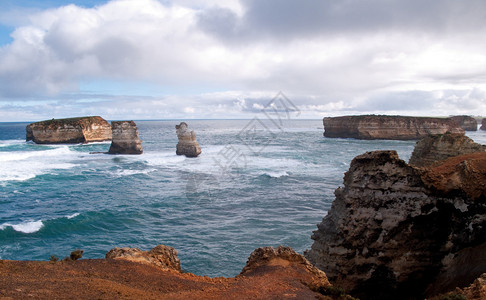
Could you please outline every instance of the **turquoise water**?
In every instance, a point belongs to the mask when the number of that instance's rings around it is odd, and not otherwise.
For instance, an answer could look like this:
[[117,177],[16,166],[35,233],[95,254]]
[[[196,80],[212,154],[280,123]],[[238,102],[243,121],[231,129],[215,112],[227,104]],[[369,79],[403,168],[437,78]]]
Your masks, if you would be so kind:
[[[187,158],[175,155],[177,140],[174,127],[181,121],[137,121],[145,153],[139,156],[95,154],[89,153],[107,151],[110,143],[99,143],[84,145],[39,145],[24,142],[26,123],[0,123],[0,259],[31,260],[48,260],[52,254],[63,258],[76,248],[84,249],[84,258],[102,258],[110,248],[127,246],[149,249],[160,243],[177,248],[184,270],[200,275],[219,276],[234,276],[240,272],[251,252],[257,247],[287,245],[301,253],[312,245],[311,234],[328,210],[334,197],[333,192],[339,186],[352,158],[366,151],[381,149],[393,149],[398,151],[401,158],[408,160],[415,142],[411,141],[361,141],[349,139],[324,139],[321,120],[292,120],[277,125],[265,119],[248,120],[188,120],[189,128],[195,130],[203,152],[198,158]],[[486,132],[473,133],[475,139],[484,141]]]

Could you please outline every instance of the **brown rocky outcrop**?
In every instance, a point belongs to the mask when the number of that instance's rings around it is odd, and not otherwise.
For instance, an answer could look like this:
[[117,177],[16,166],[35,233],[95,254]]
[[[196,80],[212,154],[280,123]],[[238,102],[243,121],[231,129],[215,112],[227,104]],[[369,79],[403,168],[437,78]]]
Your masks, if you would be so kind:
[[281,247],[275,249],[270,247],[260,248],[253,252],[241,274],[233,278],[198,276],[188,273],[178,271],[178,263],[175,259],[176,251],[169,247],[158,246],[148,252],[130,248],[114,249],[107,254],[107,259],[85,259],[74,261],[51,262],[43,261],[8,261],[0,260],[0,298],[11,299],[179,299],[327,299],[353,299],[332,288],[323,272],[310,265],[303,257],[289,248]]
[[26,130],[26,140],[29,141],[31,140],[38,144],[54,144],[77,143],[86,143],[93,142],[108,141],[112,139],[112,134],[111,127],[107,121],[98,116],[94,116],[90,117],[85,117],[47,120],[34,123],[27,125]]
[[416,144],[408,164],[415,166],[422,167],[437,164],[446,159],[451,157],[478,152],[482,152],[486,151],[486,146],[474,142],[473,140],[466,136],[461,134],[453,134],[448,133],[441,135],[431,135],[419,140]]
[[176,128],[176,133],[178,137],[178,142],[176,150],[176,155],[184,155],[187,157],[197,157],[201,153],[201,149],[196,139],[196,135],[194,131],[189,131],[188,126],[185,122],[181,122],[180,124],[175,126]]
[[466,131],[477,131],[478,125],[476,119],[470,116],[465,115],[461,115],[459,116],[452,116],[451,119],[455,122],[463,129]]
[[108,152],[110,154],[143,154],[142,142],[139,137],[138,129],[134,121],[112,121],[112,128],[113,136],[112,143]]
[[109,251],[106,255],[106,259],[121,259],[130,261],[135,262],[153,265],[165,270],[170,270],[181,271],[180,261],[177,256],[177,252],[174,248],[167,246],[163,245],[159,245],[148,251],[143,251],[137,248],[131,248],[127,247],[121,248],[115,248]]
[[419,139],[432,134],[443,134],[447,132],[464,134],[464,130],[455,122],[449,118],[414,117],[404,116],[368,115],[361,115],[359,116],[328,117],[323,119],[324,129],[325,129],[324,136],[332,138],[378,139],[407,140]]
[[480,128],[481,130],[485,130],[486,132],[486,118],[483,118],[482,121],[481,127]]
[[[449,159],[439,166],[429,169],[416,168],[399,159],[396,151],[374,151],[358,156],[354,159],[344,177],[344,186],[335,190],[336,197],[328,214],[318,226],[312,237],[314,243],[306,255],[308,260],[326,273],[331,282],[346,289],[363,299],[423,299],[427,293],[432,294],[454,289],[459,284],[469,284],[482,273],[486,272],[486,264],[477,262],[480,257],[471,257],[466,253],[478,253],[482,244],[486,242],[486,153],[477,153]],[[458,265],[463,272],[457,272]]]

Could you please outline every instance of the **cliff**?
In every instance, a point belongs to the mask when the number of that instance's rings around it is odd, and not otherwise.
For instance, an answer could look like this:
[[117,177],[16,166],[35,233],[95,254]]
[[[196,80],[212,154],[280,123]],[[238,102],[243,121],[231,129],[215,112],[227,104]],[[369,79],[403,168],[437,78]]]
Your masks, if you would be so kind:
[[26,140],[29,141],[31,140],[38,144],[47,144],[84,143],[104,141],[108,141],[112,139],[112,134],[111,127],[107,121],[97,115],[93,117],[85,117],[62,119],[55,119],[38,122],[27,125],[26,130]]
[[481,127],[480,128],[481,130],[485,130],[486,132],[486,118],[483,118],[482,121]]
[[142,142],[139,137],[138,129],[134,121],[112,121],[112,143],[109,149],[108,154],[143,154]]
[[396,151],[374,151],[358,156],[354,159],[344,177],[344,186],[335,190],[336,197],[328,214],[322,221],[312,236],[314,243],[306,255],[308,260],[326,273],[331,282],[348,290],[362,299],[423,299],[427,294],[431,295],[469,284],[486,270],[482,252],[486,245],[486,153],[476,153],[448,159],[440,165],[430,169],[418,169],[399,159]]
[[410,165],[421,167],[437,164],[446,159],[451,157],[478,152],[482,152],[486,151],[486,146],[476,143],[467,136],[459,134],[451,134],[447,133],[443,135],[433,135],[425,137],[417,142],[409,161]]
[[460,127],[466,131],[477,131],[478,125],[476,119],[470,116],[464,115],[460,115],[462,116],[453,116],[450,118],[460,126],[458,127]]
[[324,136],[332,138],[378,139],[409,140],[419,139],[431,134],[443,134],[447,132],[464,134],[464,130],[455,122],[449,118],[412,117],[402,116],[370,115],[363,115],[359,116],[328,117],[323,119],[324,129],[325,129]]
[[170,247],[160,245],[149,251],[129,248],[117,248],[109,252],[106,259],[52,262],[18,261],[0,261],[0,298],[11,299],[183,299],[347,299],[339,296],[332,296],[331,287],[324,273],[308,263],[306,259],[288,247],[273,248],[269,247],[256,249],[251,255],[241,274],[233,278],[212,278],[181,272],[175,250]]
[[176,133],[178,137],[178,143],[176,147],[176,155],[184,155],[187,157],[197,157],[201,153],[201,149],[196,139],[196,135],[194,131],[189,131],[188,126],[185,122],[181,122],[180,124],[175,126],[176,128]]

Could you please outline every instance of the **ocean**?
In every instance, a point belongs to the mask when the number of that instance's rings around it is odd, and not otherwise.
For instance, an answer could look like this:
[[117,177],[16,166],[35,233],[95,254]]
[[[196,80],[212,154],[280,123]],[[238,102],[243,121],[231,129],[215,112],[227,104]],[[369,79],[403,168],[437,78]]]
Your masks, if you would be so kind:
[[[111,155],[89,152],[107,152],[111,143],[100,143],[69,145],[38,145],[25,141],[25,126],[29,123],[0,123],[0,259],[19,260],[47,260],[53,255],[63,258],[76,249],[84,250],[84,258],[104,258],[106,252],[115,247],[137,247],[146,251],[161,243],[177,249],[183,270],[199,275],[218,276],[235,276],[240,272],[251,252],[258,247],[283,245],[290,246],[300,253],[312,246],[311,234],[330,208],[334,197],[334,190],[341,185],[344,174],[355,156],[371,150],[397,150],[401,158],[408,161],[416,141],[372,141],[324,138],[322,120],[274,120],[256,117],[250,120],[184,120],[196,134],[203,153],[195,159],[175,155],[177,139],[174,126],[182,120],[136,121],[145,152],[141,155]],[[486,131],[466,133],[477,142],[486,144]]]

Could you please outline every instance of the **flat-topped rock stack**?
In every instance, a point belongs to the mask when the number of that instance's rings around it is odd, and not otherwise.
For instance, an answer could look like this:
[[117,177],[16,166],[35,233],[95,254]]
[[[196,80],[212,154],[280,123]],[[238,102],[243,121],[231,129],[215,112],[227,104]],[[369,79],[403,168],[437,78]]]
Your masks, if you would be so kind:
[[143,154],[142,142],[139,137],[138,129],[134,121],[113,121],[112,126],[113,138],[112,143],[108,152],[110,154]]
[[465,115],[461,115],[459,116],[452,116],[451,119],[457,123],[460,127],[466,131],[477,131],[478,127],[478,123],[477,123],[476,119],[470,116]]
[[378,139],[405,140],[417,140],[432,134],[443,134],[447,132],[454,133],[464,134],[464,130],[454,121],[450,118],[415,117],[403,116],[371,115],[360,115],[356,116],[328,117],[323,119],[324,129],[325,129],[324,136],[332,138]]
[[108,141],[112,139],[112,132],[110,124],[105,120],[98,116],[92,116],[88,117],[84,117],[46,120],[30,124],[26,127],[26,141],[32,141],[38,144],[72,144]]
[[486,118],[484,118],[482,119],[482,123],[480,129],[481,130],[482,130],[486,131]]

